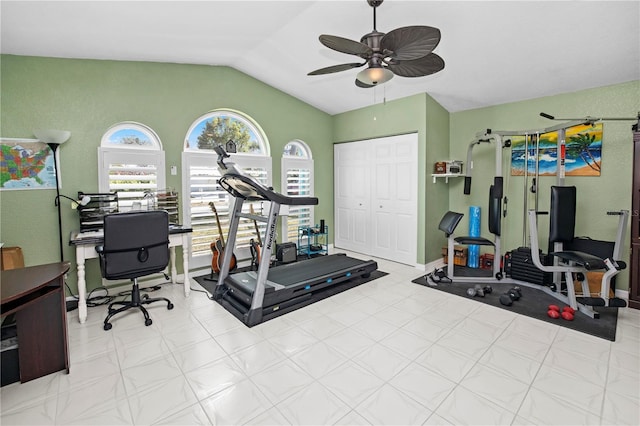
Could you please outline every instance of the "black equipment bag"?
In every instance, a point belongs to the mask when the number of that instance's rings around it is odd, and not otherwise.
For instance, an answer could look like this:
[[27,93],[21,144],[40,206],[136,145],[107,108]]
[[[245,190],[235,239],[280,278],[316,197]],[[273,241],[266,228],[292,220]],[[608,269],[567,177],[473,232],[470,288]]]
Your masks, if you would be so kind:
[[[588,237],[575,237],[571,242],[564,244],[564,250],[571,251],[577,251],[593,255],[603,259],[610,258],[612,257],[615,244],[614,242],[610,241],[595,240]],[[616,275],[610,279],[610,288],[615,291],[616,279]],[[616,260],[623,260],[621,259],[613,259]]]
[[276,247],[276,258],[279,262],[284,263],[291,263],[297,261],[297,245],[292,242],[285,242],[287,243],[277,244]]

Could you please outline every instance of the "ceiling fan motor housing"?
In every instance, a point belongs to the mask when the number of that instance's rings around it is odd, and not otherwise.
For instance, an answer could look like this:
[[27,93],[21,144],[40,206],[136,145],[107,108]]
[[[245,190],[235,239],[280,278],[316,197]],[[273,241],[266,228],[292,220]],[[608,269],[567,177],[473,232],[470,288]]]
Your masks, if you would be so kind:
[[[360,42],[369,46],[375,53],[380,52],[380,45],[381,39],[386,34],[381,32],[373,31],[364,35],[360,40]],[[361,56],[365,58],[365,59],[369,56]]]

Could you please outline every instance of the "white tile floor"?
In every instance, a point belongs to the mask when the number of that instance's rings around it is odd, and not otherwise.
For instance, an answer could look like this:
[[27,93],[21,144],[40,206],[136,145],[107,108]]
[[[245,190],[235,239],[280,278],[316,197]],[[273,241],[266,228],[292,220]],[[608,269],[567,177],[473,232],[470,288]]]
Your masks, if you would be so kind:
[[421,273],[414,268],[380,260],[378,267],[389,275],[310,306],[249,329],[199,291],[185,299],[180,285],[164,285],[160,292],[171,299],[176,307],[169,312],[161,302],[150,308],[153,324],[146,328],[138,311],[115,317],[112,331],[101,330],[106,307],[90,308],[87,324],[78,324],[76,311],[69,313],[71,374],[57,373],[23,384],[14,384],[1,388],[1,424],[47,425],[250,424],[280,425],[447,424],[625,424],[640,425],[640,311],[621,309],[615,343],[411,283]]

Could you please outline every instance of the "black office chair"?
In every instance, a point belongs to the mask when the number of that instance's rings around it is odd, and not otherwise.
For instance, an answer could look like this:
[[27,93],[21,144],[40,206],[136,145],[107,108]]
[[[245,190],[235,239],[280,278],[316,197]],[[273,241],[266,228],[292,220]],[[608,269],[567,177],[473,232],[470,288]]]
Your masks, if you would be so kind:
[[[125,279],[131,279],[132,283],[131,300],[114,302],[109,305],[108,314],[104,321],[104,330],[111,330],[112,324],[108,321],[115,315],[131,308],[140,308],[145,318],[145,325],[150,326],[152,322],[147,311],[142,305],[160,301],[167,301],[167,309],[171,310],[174,306],[168,298],[149,298],[147,294],[141,298],[137,278],[164,271],[169,261],[169,217],[167,211],[157,211],[136,211],[112,214],[104,216],[104,245],[95,248],[99,255],[101,271],[103,277],[110,280]],[[124,305],[114,310],[113,305]]]

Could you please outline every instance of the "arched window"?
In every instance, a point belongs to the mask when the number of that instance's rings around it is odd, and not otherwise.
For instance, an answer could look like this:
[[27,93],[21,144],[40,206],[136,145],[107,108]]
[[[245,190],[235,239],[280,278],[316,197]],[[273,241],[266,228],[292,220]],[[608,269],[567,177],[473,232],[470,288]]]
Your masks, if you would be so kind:
[[212,151],[216,146],[223,145],[228,153],[237,153],[270,156],[269,147],[263,132],[256,123],[246,116],[238,112],[229,110],[216,110],[199,117],[189,128],[185,142],[185,150]]
[[[193,229],[190,264],[195,268],[202,268],[211,266],[212,250],[210,244],[220,238],[219,222],[225,242],[227,237],[233,198],[216,183],[220,177],[217,165],[217,155],[213,150],[214,146],[223,145],[232,157],[228,160],[235,163],[246,173],[254,177],[267,186],[271,186],[271,161],[269,144],[265,134],[256,122],[243,113],[226,109],[219,109],[207,113],[197,118],[188,129],[185,137],[182,158],[183,171],[182,176],[184,200],[183,205],[183,213],[184,223]],[[239,260],[250,258],[249,243],[252,238],[257,239],[254,223],[249,221],[240,221],[234,253]],[[261,203],[244,203],[243,208],[248,212],[252,207],[257,214],[262,212]],[[258,222],[259,228],[263,231],[266,224]]]
[[[99,189],[101,193],[118,192],[118,210],[125,211],[134,208],[149,207],[150,199],[149,195],[165,190],[165,156],[160,139],[156,133],[146,125],[134,122],[121,122],[112,126],[104,133],[98,152],[99,165],[98,169]],[[172,221],[178,222],[177,206],[175,211],[170,211]]]
[[[313,179],[314,169],[313,161],[311,151],[307,144],[298,140],[290,141],[284,148],[281,165],[282,175],[282,187],[285,194],[291,196],[314,196],[314,183]],[[299,227],[314,227],[313,206],[290,206],[288,216],[283,216],[283,229],[287,230],[285,234],[287,241],[297,242]]]

